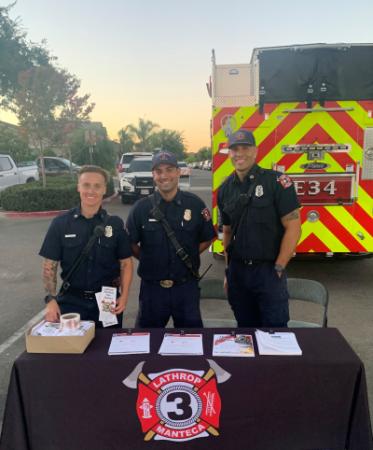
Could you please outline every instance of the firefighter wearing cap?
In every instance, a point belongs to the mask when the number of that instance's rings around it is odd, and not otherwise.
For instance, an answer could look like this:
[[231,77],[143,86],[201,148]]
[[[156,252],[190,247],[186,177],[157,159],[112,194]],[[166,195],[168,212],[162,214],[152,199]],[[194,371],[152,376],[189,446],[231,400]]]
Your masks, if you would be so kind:
[[195,274],[198,274],[200,262],[200,253],[207,249],[211,242],[216,236],[209,211],[204,203],[198,196],[178,189],[180,171],[175,154],[163,151],[156,154],[153,158],[152,168],[154,181],[158,189],[152,196],[138,200],[132,208],[127,221],[127,228],[131,240],[133,253],[139,260],[138,273],[141,278],[141,284],[139,298],[139,311],[137,319],[137,326],[145,328],[152,327],[165,327],[171,316],[175,327],[202,327],[202,323],[199,305],[199,292],[198,279],[179,257],[161,222],[154,217],[153,209],[156,205],[164,216],[174,232],[178,242],[189,256]]
[[225,251],[227,264],[225,282],[229,301],[239,327],[286,327],[289,318],[287,286],[285,269],[294,252],[301,233],[301,226],[298,200],[291,179],[285,174],[261,168],[256,164],[257,148],[253,134],[246,130],[239,130],[230,136],[228,143],[229,153],[235,172],[223,183],[218,192],[218,206],[223,228],[223,244]]

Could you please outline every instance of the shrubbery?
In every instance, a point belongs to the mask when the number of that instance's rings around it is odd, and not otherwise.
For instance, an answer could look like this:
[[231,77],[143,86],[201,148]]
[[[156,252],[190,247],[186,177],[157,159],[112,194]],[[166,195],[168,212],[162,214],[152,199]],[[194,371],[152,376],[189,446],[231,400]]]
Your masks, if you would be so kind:
[[[56,177],[47,177],[47,186],[44,190],[40,181],[10,187],[1,192],[0,201],[2,208],[9,211],[24,211],[26,212],[37,211],[60,210],[69,209],[79,204],[79,194],[76,187],[76,180],[72,179],[68,176],[60,176]],[[113,179],[110,178],[106,196],[111,196],[114,192],[114,186]]]

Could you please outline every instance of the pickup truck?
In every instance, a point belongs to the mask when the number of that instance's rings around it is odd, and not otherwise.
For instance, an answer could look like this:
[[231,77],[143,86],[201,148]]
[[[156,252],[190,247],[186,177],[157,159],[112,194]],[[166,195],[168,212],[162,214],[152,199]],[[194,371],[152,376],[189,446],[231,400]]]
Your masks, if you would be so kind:
[[3,190],[9,187],[14,185],[27,183],[33,181],[35,181],[39,179],[38,169],[36,165],[22,167],[18,167],[10,155],[0,154],[0,190]]

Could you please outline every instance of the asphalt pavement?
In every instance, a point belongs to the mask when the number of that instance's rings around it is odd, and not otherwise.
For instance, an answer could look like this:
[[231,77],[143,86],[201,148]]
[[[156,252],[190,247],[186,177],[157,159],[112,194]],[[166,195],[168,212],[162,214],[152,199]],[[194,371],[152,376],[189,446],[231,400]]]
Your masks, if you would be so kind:
[[[32,321],[41,315],[43,305],[43,291],[41,279],[41,259],[38,252],[47,229],[52,219],[48,217],[29,217],[12,219],[0,212],[0,331],[0,423],[2,418],[11,367],[18,355],[25,350],[24,332]],[[370,402],[370,410],[373,411],[373,349],[372,340],[373,308],[373,259],[335,259],[327,259],[293,260],[288,267],[288,276],[313,279],[321,282],[328,288],[330,297],[329,314],[329,326],[338,328],[365,364]],[[233,319],[232,312],[225,301],[207,301],[202,302],[202,317],[209,319],[209,325],[224,319]],[[211,172],[205,171],[193,170],[190,189],[202,198],[210,207],[211,203]],[[133,327],[137,309],[137,299],[139,287],[139,278],[135,275],[130,294],[129,302],[124,321],[124,327]],[[209,278],[223,278],[224,264],[222,260],[213,258],[212,254],[206,251],[202,256],[202,270],[212,262],[213,266],[205,277]],[[118,196],[105,206],[109,213],[118,215],[125,220],[132,205],[122,205]],[[306,314],[316,314],[307,309]]]

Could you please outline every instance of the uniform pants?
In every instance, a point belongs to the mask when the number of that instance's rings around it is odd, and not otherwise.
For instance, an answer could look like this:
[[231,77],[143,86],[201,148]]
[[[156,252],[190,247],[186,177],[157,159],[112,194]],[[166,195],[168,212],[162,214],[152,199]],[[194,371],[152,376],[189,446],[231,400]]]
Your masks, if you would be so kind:
[[[81,317],[81,320],[90,320],[95,322],[97,328],[102,328],[102,322],[98,320],[99,318],[99,311],[97,303],[95,299],[87,299],[81,298],[67,293],[63,295],[58,297],[58,303],[62,314],[69,313],[79,313]],[[122,328],[123,314],[119,314],[121,315],[117,315],[118,320],[118,324],[107,328]]]
[[139,310],[136,323],[136,326],[142,328],[161,328],[166,326],[171,316],[172,317],[175,328],[201,328],[203,327],[199,305],[200,297],[200,291],[197,280],[190,280],[182,284],[167,288],[161,287],[158,282],[142,280],[140,289],[139,300]]
[[241,262],[235,260],[231,260],[227,271],[228,293],[228,299],[236,319],[238,327],[286,327],[289,319],[288,293],[285,272],[280,278],[274,268],[274,263],[270,262],[264,262],[252,265],[246,265]]

